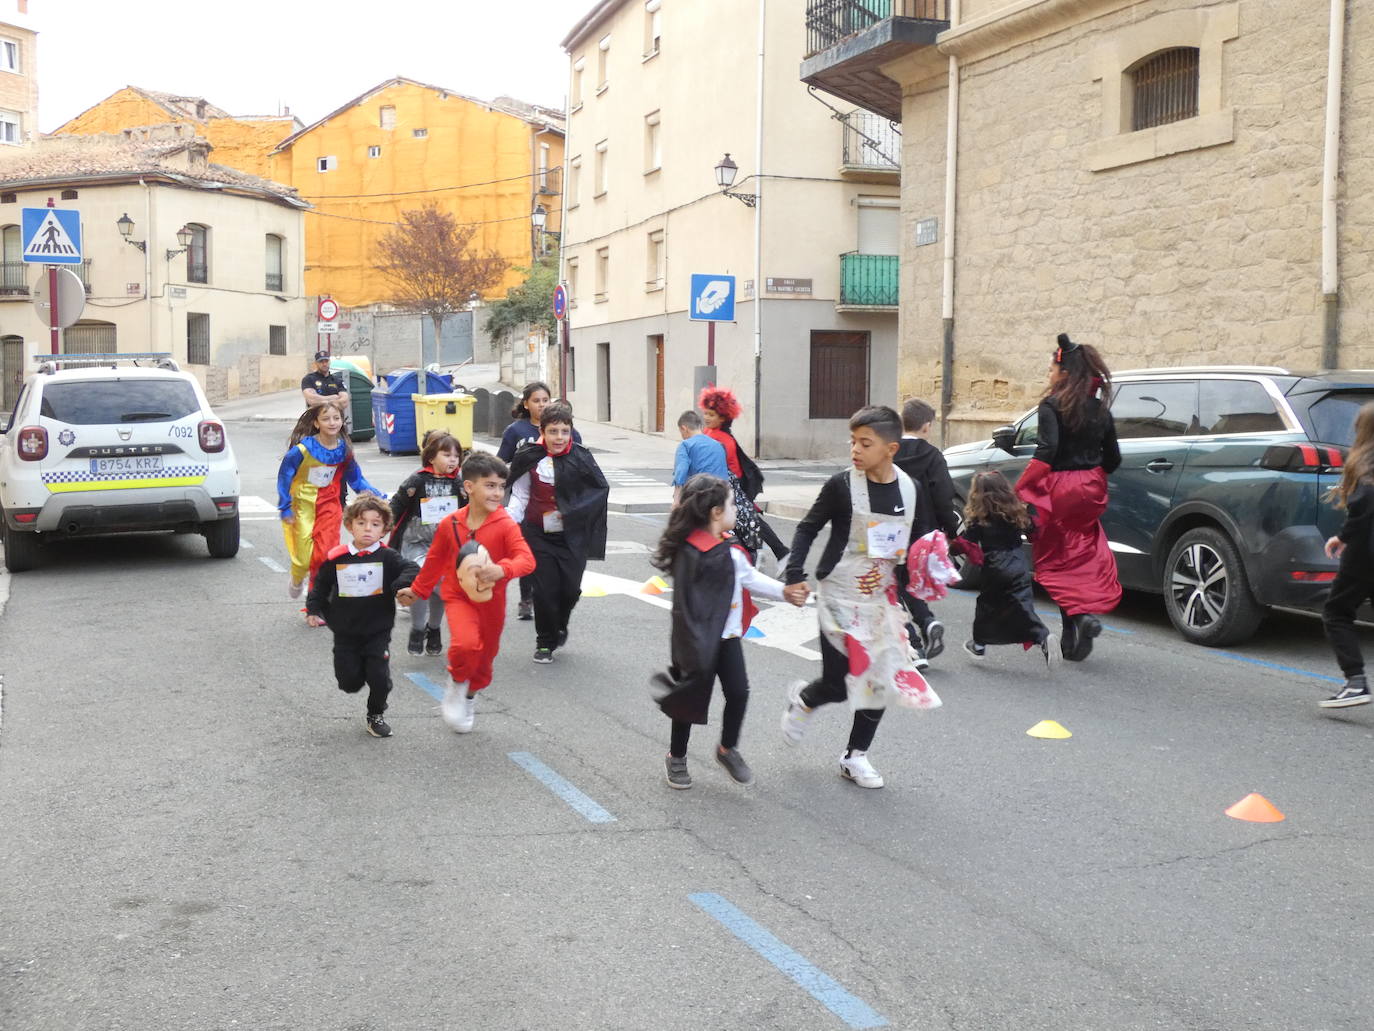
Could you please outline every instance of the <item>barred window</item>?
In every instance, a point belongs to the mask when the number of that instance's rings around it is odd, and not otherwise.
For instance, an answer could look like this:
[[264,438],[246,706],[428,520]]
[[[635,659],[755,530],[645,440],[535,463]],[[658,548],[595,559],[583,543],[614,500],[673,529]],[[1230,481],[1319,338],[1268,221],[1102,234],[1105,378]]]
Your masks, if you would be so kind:
[[1199,110],[1199,52],[1197,48],[1184,47],[1165,50],[1150,56],[1130,70],[1133,88],[1132,131],[1137,131],[1196,117]]
[[189,364],[210,365],[210,337],[209,314],[188,312],[186,317],[187,321],[187,360]]

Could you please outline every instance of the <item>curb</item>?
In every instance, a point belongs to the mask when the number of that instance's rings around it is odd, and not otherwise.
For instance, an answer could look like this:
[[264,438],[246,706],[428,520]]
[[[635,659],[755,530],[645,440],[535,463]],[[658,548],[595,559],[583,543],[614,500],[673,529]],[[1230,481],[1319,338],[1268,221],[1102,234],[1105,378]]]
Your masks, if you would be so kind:
[[766,514],[782,518],[797,520],[803,519],[810,509],[810,505],[801,505],[789,502],[772,502],[764,501],[761,506]]
[[671,505],[661,502],[622,502],[611,499],[608,503],[608,511],[623,514],[641,514],[645,513],[666,514],[671,511]]

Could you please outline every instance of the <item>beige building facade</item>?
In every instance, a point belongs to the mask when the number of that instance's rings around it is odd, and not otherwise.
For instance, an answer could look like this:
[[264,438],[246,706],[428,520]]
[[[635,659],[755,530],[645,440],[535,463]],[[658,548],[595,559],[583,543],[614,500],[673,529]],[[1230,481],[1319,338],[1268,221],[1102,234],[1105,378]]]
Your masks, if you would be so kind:
[[[207,144],[188,131],[166,126],[153,137],[119,136],[49,138],[32,147],[0,152],[0,238],[5,249],[0,278],[0,373],[8,406],[37,358],[51,352],[47,318],[33,302],[48,289],[44,265],[22,262],[22,210],[52,206],[80,212],[84,263],[71,268],[86,284],[81,320],[62,332],[61,348],[68,353],[167,352],[201,379],[212,401],[296,385],[315,346],[313,308],[303,296],[304,204],[291,189],[205,161]],[[184,226],[188,230],[185,246],[177,237]],[[128,237],[120,228],[127,216]]]
[[27,0],[6,0],[0,7],[0,146],[21,146],[38,135],[37,35],[32,26]]
[[[1113,369],[1211,363],[1275,365],[1298,369],[1374,366],[1374,258],[1367,243],[1374,228],[1374,159],[1367,146],[1374,117],[1374,11],[1364,4],[1305,4],[1292,0],[1020,0],[871,0],[850,5],[850,21],[823,20],[809,40],[801,77],[821,89],[901,118],[904,135],[900,392],[941,395],[949,442],[973,439],[1026,410],[1040,393],[1057,331],[1099,346]],[[808,15],[837,5],[808,0]],[[1333,229],[1323,240],[1324,212]]]
[[[609,0],[589,11],[563,41],[570,60],[563,278],[571,295],[567,393],[581,416],[675,437],[677,416],[693,404],[708,361],[708,326],[689,317],[692,274],[735,277],[735,320],[716,325],[714,380],[735,390],[746,410],[734,429],[749,450],[770,457],[829,456],[845,449],[848,416],[862,404],[896,401],[900,137],[888,122],[865,112],[844,121],[855,105],[819,103],[796,78],[806,36],[797,4],[721,0]],[[739,170],[728,197],[717,187],[715,168],[729,154]]]

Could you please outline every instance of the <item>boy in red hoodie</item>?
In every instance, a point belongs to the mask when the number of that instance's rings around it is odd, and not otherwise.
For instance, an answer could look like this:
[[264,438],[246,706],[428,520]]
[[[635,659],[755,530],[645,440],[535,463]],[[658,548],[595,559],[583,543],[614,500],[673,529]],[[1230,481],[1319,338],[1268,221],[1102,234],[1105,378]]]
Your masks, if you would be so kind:
[[[407,604],[414,598],[427,599],[442,578],[441,594],[450,631],[448,666],[452,681],[440,706],[443,717],[456,733],[470,733],[474,726],[476,694],[491,683],[493,665],[504,626],[507,582],[533,572],[535,559],[519,528],[502,507],[508,470],[504,462],[489,453],[472,453],[462,465],[462,480],[469,503],[439,524],[420,573],[411,586],[397,594],[398,603]],[[490,600],[475,601],[457,573],[461,549],[471,541],[483,547],[489,560],[475,570],[476,586],[491,588]]]

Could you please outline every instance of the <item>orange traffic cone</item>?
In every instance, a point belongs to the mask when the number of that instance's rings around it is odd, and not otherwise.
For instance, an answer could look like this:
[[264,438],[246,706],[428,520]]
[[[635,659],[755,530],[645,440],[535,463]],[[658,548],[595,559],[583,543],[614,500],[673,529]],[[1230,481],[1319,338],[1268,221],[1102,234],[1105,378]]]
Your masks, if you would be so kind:
[[641,589],[640,593],[655,595],[663,594],[667,588],[666,582],[660,577],[654,576],[644,583]]
[[1252,793],[1225,810],[1225,814],[1233,818],[1244,821],[1266,823],[1284,821],[1285,815],[1263,796],[1256,793]]

